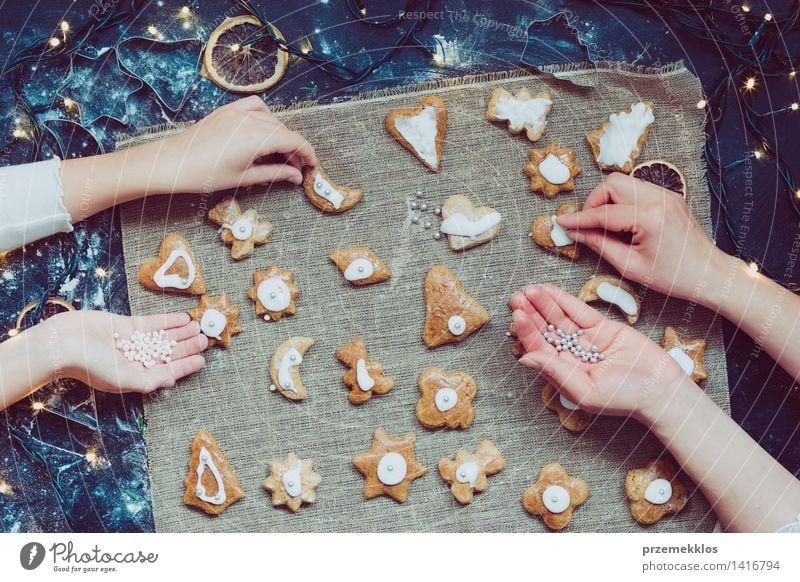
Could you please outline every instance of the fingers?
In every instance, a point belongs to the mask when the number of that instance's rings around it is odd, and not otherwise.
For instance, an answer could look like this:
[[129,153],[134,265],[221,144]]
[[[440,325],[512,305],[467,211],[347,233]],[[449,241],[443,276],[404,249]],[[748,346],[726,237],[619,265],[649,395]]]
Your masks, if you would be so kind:
[[198,334],[190,338],[179,342],[172,350],[171,360],[174,361],[200,353],[208,347],[208,338],[203,334]]
[[589,195],[583,205],[584,210],[601,206],[609,203],[624,204],[634,204],[636,197],[636,180],[628,175],[616,172],[603,177],[601,182]]
[[546,325],[538,314],[531,315],[521,310],[516,310],[513,314],[513,323],[515,330],[517,340],[521,342],[526,352],[540,350],[553,352],[552,346],[544,339],[543,335]]
[[547,324],[552,324],[557,327],[568,333],[572,333],[578,326],[563,310],[551,295],[542,290],[540,285],[527,285],[523,291],[523,293],[543,319],[546,327]]
[[268,184],[278,182],[289,182],[295,184],[301,184],[303,180],[302,172],[296,166],[288,164],[262,164],[249,167],[243,174],[242,181],[242,185]]
[[535,369],[557,387],[566,389],[570,395],[575,396],[578,404],[591,389],[591,381],[585,371],[581,368],[579,360],[569,355],[562,356],[556,352],[531,351],[522,357],[519,362],[528,367]]
[[583,301],[552,284],[544,284],[539,286],[541,292],[551,297],[553,301],[557,303],[566,316],[573,322],[583,329],[591,328],[598,325],[603,322],[604,318],[602,314]]
[[270,122],[271,128],[266,128],[266,139],[263,141],[256,157],[264,156],[276,153],[281,153],[288,156],[293,155],[297,156],[307,165],[314,166],[318,163],[314,148],[311,145],[302,135],[297,132],[291,130],[281,124],[279,127]]
[[258,95],[253,95],[248,97],[236,100],[221,107],[217,110],[257,111],[267,113],[271,113],[268,106],[266,104]]
[[637,225],[637,208],[629,204],[606,204],[599,207],[587,209],[557,217],[557,222],[564,228],[570,230],[603,229],[615,232],[634,232]]
[[154,367],[148,370],[149,381],[151,380],[149,389],[154,390],[160,388],[170,388],[175,386],[177,380],[196,372],[203,368],[205,364],[205,359],[200,355],[196,354]]
[[144,316],[137,316],[131,317],[131,322],[135,330],[143,332],[147,332],[158,331],[162,329],[169,330],[187,325],[191,321],[188,313],[170,313],[168,314],[160,314]]
[[167,330],[166,337],[169,341],[173,341],[180,342],[196,336],[200,333],[200,324],[196,321],[190,321],[181,327],[180,327]]
[[521,310],[533,317],[538,318],[543,325],[542,329],[546,328],[546,324],[538,313],[535,308],[523,293],[518,291],[513,294],[509,300],[508,305],[513,310]]
[[579,231],[567,230],[567,236],[576,242],[586,246],[616,267],[618,270],[622,270],[624,265],[629,261],[631,253],[631,246],[627,243],[599,229],[588,229]]

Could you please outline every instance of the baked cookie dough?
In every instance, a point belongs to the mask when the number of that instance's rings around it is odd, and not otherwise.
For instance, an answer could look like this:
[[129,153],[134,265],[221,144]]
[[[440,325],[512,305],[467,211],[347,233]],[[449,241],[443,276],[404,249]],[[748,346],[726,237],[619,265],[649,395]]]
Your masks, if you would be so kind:
[[487,120],[495,122],[507,122],[508,129],[514,136],[525,130],[527,138],[531,141],[537,141],[544,134],[547,124],[547,116],[551,110],[553,104],[549,94],[543,91],[534,96],[527,88],[521,88],[514,94],[499,86],[492,93],[488,103],[485,116]]
[[210,515],[218,515],[225,511],[230,505],[244,498],[244,492],[241,487],[234,471],[212,435],[206,429],[201,429],[195,436],[192,441],[187,475],[185,479],[184,503],[188,506],[199,509]]
[[361,339],[357,339],[336,349],[336,356],[342,363],[350,368],[343,376],[343,383],[349,388],[348,399],[352,404],[362,404],[371,398],[373,394],[387,394],[394,386],[394,378],[383,376],[383,365],[378,362],[368,360],[366,344]]
[[472,402],[477,392],[475,380],[467,373],[460,371],[449,372],[437,367],[432,367],[424,370],[419,378],[418,385],[421,396],[416,407],[416,415],[421,424],[428,428],[437,428],[445,426],[449,428],[466,428],[472,424],[475,418],[475,410]]
[[315,167],[307,166],[304,170],[304,179],[303,184],[306,195],[310,203],[325,213],[336,214],[341,214],[351,209],[363,199],[365,193],[361,190],[338,185],[329,178],[322,165],[318,163]]
[[330,260],[334,262],[348,282],[355,286],[362,286],[385,281],[389,279],[391,274],[387,266],[377,257],[373,251],[365,247],[357,247],[353,248],[341,249],[332,252],[329,256]]
[[468,504],[472,501],[474,494],[484,492],[488,487],[488,476],[498,473],[506,467],[506,462],[494,444],[488,440],[483,440],[478,446],[474,453],[464,450],[458,450],[453,459],[447,458],[440,459],[438,465],[440,474],[443,480],[449,484],[452,495],[461,504]]
[[254,252],[255,245],[263,245],[270,238],[273,229],[270,222],[259,220],[259,215],[255,209],[249,209],[243,213],[237,201],[232,196],[226,198],[213,207],[208,213],[208,219],[220,226],[220,236],[223,243],[231,247],[230,253],[233,259],[239,260],[249,256]]
[[682,336],[672,326],[666,326],[664,332],[661,344],[663,348],[681,367],[687,375],[691,377],[692,381],[699,382],[708,378],[708,373],[703,362],[703,356],[707,343],[705,339],[701,338],[690,338]]
[[596,275],[589,279],[582,287],[578,294],[577,298],[587,303],[594,301],[601,300],[616,306],[620,310],[631,325],[635,324],[640,314],[640,300],[634,289],[626,282],[618,277],[610,275]]
[[390,436],[381,428],[377,428],[374,433],[372,445],[370,450],[353,458],[352,462],[356,468],[365,478],[364,489],[365,498],[370,499],[385,494],[400,503],[404,503],[408,496],[411,482],[425,474],[427,470],[417,462],[414,456],[414,450],[416,438],[413,434],[408,434],[402,437],[396,438]]
[[631,514],[636,521],[643,524],[654,524],[668,514],[673,514],[682,510],[688,502],[688,489],[677,477],[677,469],[671,462],[665,459],[655,459],[648,462],[645,467],[630,470],[627,475],[625,485],[625,494],[629,501]]
[[491,319],[488,311],[466,292],[460,281],[449,268],[440,265],[430,268],[424,281],[424,296],[426,307],[426,315],[423,332],[423,341],[428,348],[434,348],[449,343],[456,343],[462,341],[486,324]]
[[555,142],[551,142],[547,147],[540,149],[533,149],[530,153],[530,162],[524,167],[524,171],[530,178],[530,187],[533,192],[540,192],[550,199],[562,192],[570,192],[575,190],[574,178],[580,174],[582,169],[575,161],[575,155],[573,150],[560,148]]
[[455,251],[463,251],[481,245],[495,238],[499,232],[502,219],[502,215],[491,207],[476,207],[468,197],[461,195],[453,195],[446,199],[441,209],[442,221],[439,231],[447,236],[450,248]]
[[302,401],[307,397],[308,392],[301,379],[298,366],[303,362],[303,356],[314,343],[313,338],[303,337],[292,337],[276,349],[271,359],[270,370],[270,375],[272,382],[269,389],[276,390],[288,399],[295,401]]
[[581,432],[587,428],[595,416],[581,409],[573,402],[564,396],[559,394],[552,384],[547,382],[542,389],[541,396],[543,402],[547,408],[558,416],[560,424],[565,428],[573,432]]
[[301,291],[294,281],[294,274],[291,270],[284,271],[279,268],[277,264],[273,264],[265,271],[255,272],[253,276],[254,286],[248,291],[248,296],[255,304],[256,315],[263,315],[265,320],[277,321],[285,315],[294,315],[297,310],[295,301],[300,296]]
[[320,475],[313,470],[313,459],[300,459],[293,452],[289,452],[285,458],[269,461],[269,475],[262,483],[262,487],[271,494],[273,507],[285,505],[293,512],[297,512],[303,503],[313,503],[316,499],[316,489],[321,481]]
[[587,484],[580,478],[569,476],[566,471],[559,463],[546,464],[541,470],[537,482],[527,489],[523,495],[523,507],[529,513],[540,518],[550,530],[560,530],[565,528],[571,520],[574,510],[588,499],[589,491]]
[[651,102],[646,101],[633,104],[625,110],[613,114],[595,130],[587,134],[587,140],[594,154],[597,165],[602,170],[609,170],[630,173],[643,148],[649,134],[650,128],[655,119],[654,114],[654,106]]
[[233,335],[240,333],[243,329],[238,320],[240,309],[231,304],[225,292],[216,297],[205,295],[201,296],[197,307],[187,309],[190,318],[199,323],[201,331],[208,339],[208,347],[212,347],[218,343],[225,348],[229,347]]
[[203,295],[206,291],[206,286],[200,268],[189,243],[183,236],[177,233],[167,233],[160,246],[158,257],[145,262],[139,269],[139,281],[146,288],[153,291],[163,291],[196,295]]
[[413,109],[393,109],[386,116],[386,126],[391,135],[407,149],[428,168],[435,172],[439,170],[441,163],[443,146],[447,122],[447,109],[439,96],[429,96],[423,100]]
[[568,237],[565,230],[557,222],[556,217],[577,212],[581,209],[581,205],[574,202],[565,202],[558,206],[555,215],[537,216],[531,224],[531,235],[534,243],[541,247],[555,252],[572,260],[577,260],[580,255],[580,245]]

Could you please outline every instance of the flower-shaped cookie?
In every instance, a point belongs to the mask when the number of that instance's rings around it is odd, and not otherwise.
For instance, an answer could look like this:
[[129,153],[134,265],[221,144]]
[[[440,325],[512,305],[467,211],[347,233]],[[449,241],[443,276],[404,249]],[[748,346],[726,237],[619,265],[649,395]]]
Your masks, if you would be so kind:
[[231,257],[237,260],[250,256],[254,250],[254,246],[264,244],[270,237],[272,233],[272,224],[267,221],[260,221],[256,210],[252,209],[242,212],[240,205],[233,197],[227,197],[211,209],[208,213],[208,218],[221,227],[220,232],[221,239],[224,244],[231,246]]
[[248,297],[255,302],[256,314],[263,315],[265,320],[271,320],[276,321],[285,315],[294,315],[297,309],[295,302],[296,298],[300,296],[301,290],[294,282],[294,273],[288,270],[284,272],[274,263],[266,271],[256,272],[253,275],[254,286],[248,291]]
[[533,149],[530,153],[530,161],[524,168],[525,173],[530,177],[530,187],[533,192],[542,192],[549,200],[561,192],[574,191],[574,178],[581,173],[582,169],[575,161],[575,155],[573,150],[560,148],[555,142],[551,142],[547,147],[540,149]]
[[142,264],[139,270],[139,281],[146,288],[153,291],[164,291],[194,295],[203,295],[206,291],[206,286],[199,265],[188,241],[181,235],[177,233],[168,233],[163,240],[159,249],[159,256]]
[[429,269],[424,282],[424,297],[426,305],[426,315],[423,332],[423,341],[428,348],[434,348],[449,343],[461,342],[490,321],[490,314],[464,288],[460,281],[450,269],[440,264]]
[[321,476],[313,470],[313,459],[299,459],[292,451],[283,459],[269,461],[269,475],[262,483],[262,487],[272,494],[272,503],[275,507],[285,505],[294,513],[301,507],[303,502],[312,503],[316,500],[315,488],[321,483]]
[[352,404],[361,404],[370,399],[373,394],[384,394],[390,391],[394,386],[394,378],[383,376],[383,365],[378,362],[367,360],[367,349],[365,344],[361,339],[357,339],[336,349],[336,356],[342,363],[350,368],[343,376],[343,382],[350,390],[348,398]]
[[390,278],[391,274],[387,266],[369,248],[363,247],[340,249],[331,253],[329,257],[337,266],[347,281],[353,285],[360,286],[386,281]]
[[705,339],[701,338],[689,338],[681,335],[671,326],[665,327],[661,345],[664,349],[682,368],[691,378],[693,382],[699,382],[707,379],[708,375],[707,371],[703,363],[703,356],[707,343]]
[[541,395],[542,400],[547,408],[557,414],[560,422],[563,427],[573,432],[580,432],[586,429],[589,425],[595,416],[583,410],[564,396],[559,394],[552,384],[548,382],[544,385]]
[[540,517],[547,527],[553,530],[561,530],[567,526],[572,517],[574,510],[588,499],[589,491],[587,484],[580,478],[569,476],[566,471],[559,463],[546,464],[541,470],[537,482],[527,489],[523,495],[523,506],[528,513]]
[[444,426],[451,428],[465,428],[471,425],[475,418],[475,411],[472,402],[476,394],[476,381],[468,374],[461,371],[448,372],[438,367],[432,367],[424,370],[420,376],[418,384],[421,395],[416,407],[417,417],[422,425],[428,428],[436,428]]
[[187,312],[193,320],[200,324],[201,332],[208,337],[208,346],[211,347],[218,343],[228,349],[233,335],[240,333],[243,329],[238,320],[240,309],[231,304],[225,292],[216,297],[207,295],[201,296],[197,307],[189,308]]
[[463,504],[469,504],[472,500],[475,492],[484,492],[488,487],[488,481],[487,476],[496,474],[506,467],[506,461],[492,442],[484,439],[478,446],[474,454],[465,450],[458,450],[454,459],[442,458],[439,462],[439,470],[443,480],[451,484],[451,493],[456,500]]
[[185,481],[184,503],[188,506],[197,508],[210,515],[218,515],[225,511],[229,506],[245,496],[234,471],[212,435],[206,429],[201,429],[195,436],[192,441],[188,470]]
[[581,205],[571,201],[560,204],[555,215],[536,216],[531,226],[531,233],[534,243],[541,247],[554,251],[573,260],[577,260],[581,254],[579,245],[568,237],[565,230],[557,223],[556,218],[562,215],[576,212],[581,209]]
[[645,467],[630,470],[627,475],[625,485],[625,492],[629,501],[631,514],[636,521],[643,524],[654,524],[668,514],[676,513],[684,508],[688,500],[688,489],[677,477],[677,469],[671,462],[665,459],[652,459]]
[[414,447],[416,439],[412,433],[399,438],[393,438],[386,433],[383,428],[377,428],[374,434],[372,446],[370,450],[353,458],[352,462],[357,469],[365,477],[364,494],[367,500],[385,493],[401,504],[407,499],[411,482],[425,474],[426,469],[417,462],[414,456]]
[[601,300],[616,306],[620,310],[631,325],[635,324],[640,315],[640,300],[637,293],[629,284],[619,277],[611,275],[601,275],[592,276],[582,287],[577,295],[578,299],[588,303],[594,301]]

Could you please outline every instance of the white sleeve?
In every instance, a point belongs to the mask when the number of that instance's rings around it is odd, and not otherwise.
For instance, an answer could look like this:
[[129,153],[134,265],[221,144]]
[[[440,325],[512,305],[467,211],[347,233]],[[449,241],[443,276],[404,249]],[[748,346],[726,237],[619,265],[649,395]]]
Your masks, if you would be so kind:
[[61,160],[55,157],[46,161],[0,168],[0,252],[4,252],[59,232],[67,233],[73,230],[70,214],[63,204],[63,188],[61,178]]

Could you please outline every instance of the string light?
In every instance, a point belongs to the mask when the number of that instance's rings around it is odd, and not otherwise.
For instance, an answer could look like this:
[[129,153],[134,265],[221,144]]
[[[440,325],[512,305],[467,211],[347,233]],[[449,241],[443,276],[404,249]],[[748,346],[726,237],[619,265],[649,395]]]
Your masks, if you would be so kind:
[[189,6],[183,6],[180,11],[180,15],[183,17],[187,17],[191,14],[191,10]]
[[789,78],[794,78],[796,75],[796,71],[792,70],[794,71],[789,72]]
[[21,129],[17,128],[13,130],[12,135],[15,138],[24,138],[26,135],[25,131]]
[[744,87],[746,90],[751,91],[755,89],[756,85],[756,79],[753,77],[751,77],[746,80]]
[[753,157],[758,160],[759,158],[760,160],[763,155],[763,153],[759,150],[755,150],[753,153]]
[[367,13],[367,8],[366,6],[362,6],[360,9],[360,11],[362,15],[366,15]]
[[8,495],[12,493],[13,489],[12,488],[8,483],[4,481],[0,481],[0,494],[4,495]]
[[52,37],[49,39],[49,43],[51,47],[56,48],[61,45],[61,40],[56,37]]
[[96,452],[92,449],[88,449],[84,456],[86,462],[90,464],[91,465],[93,465],[97,463],[98,459]]
[[440,66],[444,64],[444,59],[443,55],[437,52],[432,55],[432,58],[434,62],[437,66]]
[[773,19],[773,15],[770,13],[766,13],[764,16],[764,20],[768,22],[772,20]]
[[62,21],[60,24],[60,28],[63,33],[65,33],[69,31],[70,27],[67,21]]
[[759,272],[759,268],[758,264],[754,261],[750,261],[747,266],[747,271],[748,273],[751,277],[755,277]]
[[153,36],[157,36],[159,32],[157,28],[153,25],[149,25],[147,28],[148,33]]
[[698,109],[702,109],[706,107],[707,106],[707,102],[705,99],[701,99],[703,100],[698,101],[696,105],[696,106]]
[[800,200],[800,188],[798,188],[795,193],[795,197],[799,200]]
[[63,105],[68,109],[72,108],[76,105],[75,101],[68,97],[64,97],[63,100]]
[[31,408],[32,408],[34,412],[38,412],[42,411],[45,407],[44,403],[40,401],[36,401],[32,403]]
[[790,109],[793,111],[797,111],[800,107],[800,103],[799,105],[798,102],[795,102],[790,105]]
[[94,269],[96,275],[101,279],[106,277],[108,273],[106,269],[102,267],[99,266]]
[[749,5],[745,4],[744,3],[741,7],[742,11],[746,13],[749,13],[751,9]]

